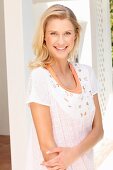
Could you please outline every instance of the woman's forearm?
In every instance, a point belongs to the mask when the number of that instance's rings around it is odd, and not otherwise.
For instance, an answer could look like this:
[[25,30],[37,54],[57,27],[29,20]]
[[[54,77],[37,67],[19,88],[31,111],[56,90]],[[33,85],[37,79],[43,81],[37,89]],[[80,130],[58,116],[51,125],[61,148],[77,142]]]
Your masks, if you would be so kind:
[[54,139],[52,123],[51,119],[50,108],[47,106],[41,105],[37,103],[31,103],[30,106],[31,110],[34,123],[37,134],[38,139],[41,151],[43,156],[46,161],[51,159],[55,157],[57,154],[58,153],[50,154],[46,154],[47,151],[52,148],[56,147],[56,144]]
[[74,147],[75,153],[75,154],[79,155],[77,156],[79,157],[86,152],[92,148],[103,136],[103,129],[102,128],[97,130],[98,129],[94,128],[83,141],[80,142],[80,144]]
[[47,161],[57,156],[58,154],[59,153],[55,153],[47,154],[47,151],[52,149],[53,148],[57,147],[54,141],[50,140],[52,141],[45,141],[45,143],[41,144],[40,145],[41,150],[44,160]]
[[78,145],[74,147],[58,147],[51,150],[50,153],[56,153],[56,152],[60,154],[55,158],[49,161],[44,162],[43,165],[47,166],[45,167],[51,166],[49,167],[53,167],[57,164],[56,163],[59,165],[59,169],[62,169],[62,167],[66,169],[71,165],[72,165],[72,163],[78,159],[86,152],[90,149],[102,138],[103,134],[103,130],[101,128],[98,132],[96,129],[93,129],[85,139]]

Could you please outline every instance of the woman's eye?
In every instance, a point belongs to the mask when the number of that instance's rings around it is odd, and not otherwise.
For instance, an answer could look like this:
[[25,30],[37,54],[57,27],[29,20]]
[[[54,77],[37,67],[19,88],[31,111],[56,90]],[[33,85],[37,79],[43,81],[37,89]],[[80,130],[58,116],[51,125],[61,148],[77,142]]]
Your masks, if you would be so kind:
[[49,34],[53,35],[56,35],[56,32],[52,32]]
[[65,35],[70,35],[72,33],[70,32],[66,32]]

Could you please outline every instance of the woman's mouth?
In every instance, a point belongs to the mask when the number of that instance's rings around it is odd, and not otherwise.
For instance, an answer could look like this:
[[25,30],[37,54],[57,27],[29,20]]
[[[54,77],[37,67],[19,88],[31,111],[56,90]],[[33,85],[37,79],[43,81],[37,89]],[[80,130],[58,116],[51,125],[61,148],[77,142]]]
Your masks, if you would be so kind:
[[59,51],[65,51],[66,50],[68,46],[62,47],[58,47],[54,46],[55,49]]

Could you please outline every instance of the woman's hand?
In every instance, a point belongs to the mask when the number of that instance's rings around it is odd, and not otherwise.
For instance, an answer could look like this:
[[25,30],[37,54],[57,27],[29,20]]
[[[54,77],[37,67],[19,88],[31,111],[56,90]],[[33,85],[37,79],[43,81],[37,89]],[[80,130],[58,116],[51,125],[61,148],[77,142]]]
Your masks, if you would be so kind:
[[57,147],[52,149],[48,151],[47,150],[47,154],[55,153],[59,153],[58,156],[55,157],[55,158],[48,161],[45,161],[41,164],[47,167],[48,169],[55,170],[66,170],[77,158],[77,153],[75,153],[75,147],[74,149],[71,147]]

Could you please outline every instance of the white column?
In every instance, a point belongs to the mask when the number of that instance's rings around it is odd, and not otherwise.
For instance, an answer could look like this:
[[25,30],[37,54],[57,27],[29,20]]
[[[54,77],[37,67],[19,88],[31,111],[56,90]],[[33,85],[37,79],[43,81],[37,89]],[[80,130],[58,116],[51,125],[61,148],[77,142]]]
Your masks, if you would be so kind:
[[90,2],[91,19],[92,35],[92,49],[93,61],[93,65],[97,73],[98,78],[100,85],[100,101],[102,113],[105,114],[106,110],[107,104],[109,101],[112,90],[112,71],[111,52],[111,37],[110,26],[109,1],[107,0],[93,0],[91,1]]
[[[25,170],[26,149],[27,137],[27,131],[28,133],[27,126],[28,122],[27,118],[25,100],[25,57],[24,59],[27,50],[30,51],[30,49],[26,49],[30,46],[29,45],[25,45],[25,41],[23,41],[23,35],[24,31],[23,26],[25,23],[23,25],[23,15],[25,14],[22,10],[22,9],[26,11],[27,10],[31,8],[31,1],[26,1],[26,7],[25,5],[23,9],[22,7],[22,0],[9,0],[11,1],[4,0],[4,7],[5,29],[5,33],[6,53],[7,75],[8,98],[9,118],[10,129],[11,147],[12,170]],[[30,27],[31,21],[31,16],[30,18],[31,13],[30,12],[26,18],[26,21],[30,19],[29,23],[28,28],[26,26],[26,31],[29,38],[30,38],[31,33],[28,31]],[[30,52],[29,55],[31,54]]]

